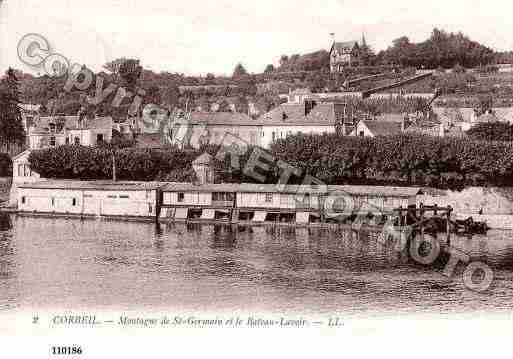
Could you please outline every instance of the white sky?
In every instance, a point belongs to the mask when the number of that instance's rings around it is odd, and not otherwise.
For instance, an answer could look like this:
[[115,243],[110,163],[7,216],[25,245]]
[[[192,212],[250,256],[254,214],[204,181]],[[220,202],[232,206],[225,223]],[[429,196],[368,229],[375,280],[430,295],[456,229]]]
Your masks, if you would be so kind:
[[0,70],[4,71],[9,65],[31,73],[29,68],[17,59],[17,43],[25,33],[39,33],[48,39],[54,51],[64,55],[73,62],[82,63],[98,71],[105,62],[124,56],[139,58],[144,67],[157,71],[182,72],[189,74],[231,74],[236,62],[242,62],[250,72],[261,72],[268,63],[276,64],[281,54],[303,53],[330,47],[329,33],[334,32],[338,41],[360,39],[364,30],[368,43],[377,50],[385,48],[397,37],[407,35],[413,41],[421,41],[427,38],[434,26],[455,32],[461,30],[472,38],[498,50],[513,50],[513,4],[506,0],[475,1],[471,0],[435,0],[425,1],[403,0],[372,1],[368,0],[319,0],[315,1],[295,0],[148,0],[142,1],[128,0],[0,0]]

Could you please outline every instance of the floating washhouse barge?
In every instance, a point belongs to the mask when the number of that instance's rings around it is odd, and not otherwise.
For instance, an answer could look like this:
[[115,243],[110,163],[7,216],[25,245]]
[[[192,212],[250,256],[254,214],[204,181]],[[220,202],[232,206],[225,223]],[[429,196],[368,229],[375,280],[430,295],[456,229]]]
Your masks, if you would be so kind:
[[154,182],[129,182],[95,181],[49,180],[44,180],[33,183],[18,185],[18,212],[22,213],[88,216],[99,216],[144,219],[153,219],[157,214],[156,209],[157,198],[161,184]]
[[44,180],[20,185],[18,191],[18,213],[67,215],[137,219],[153,219],[163,221],[222,221],[234,223],[252,223],[281,222],[301,224],[328,222],[341,215],[360,214],[380,214],[390,215],[398,208],[405,208],[416,204],[417,198],[422,193],[419,188],[405,187],[362,186],[308,186],[292,185],[282,186],[266,184],[219,184],[207,183],[203,184],[185,183],[92,181]]
[[173,220],[201,219],[208,220],[225,220],[233,222],[249,221],[254,222],[294,222],[300,224],[328,221],[343,214],[348,215],[355,213],[364,214],[392,214],[396,208],[405,208],[416,204],[417,196],[423,193],[418,188],[371,186],[309,186],[293,185],[283,186],[264,184],[215,184],[169,183],[162,187],[161,217]]

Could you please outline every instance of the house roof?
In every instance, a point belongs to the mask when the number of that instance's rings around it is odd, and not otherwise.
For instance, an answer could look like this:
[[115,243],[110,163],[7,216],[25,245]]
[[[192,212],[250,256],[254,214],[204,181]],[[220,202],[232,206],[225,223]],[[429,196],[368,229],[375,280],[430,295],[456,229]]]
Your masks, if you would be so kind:
[[103,190],[107,191],[112,190],[126,191],[149,190],[154,190],[159,188],[164,184],[161,182],[125,181],[98,180],[94,181],[63,180],[43,180],[32,183],[21,184],[17,187],[22,188],[45,189],[57,189],[80,190]]
[[162,146],[161,135],[158,133],[145,133],[141,134],[138,134],[136,138],[136,147],[145,148],[153,148],[160,147]]
[[315,105],[308,115],[305,115],[305,104],[284,103],[259,117],[258,121],[262,125],[274,126],[293,125],[322,125],[331,126],[335,125],[336,120],[335,113],[335,107],[334,103],[322,103]]
[[391,121],[369,120],[362,120],[364,124],[374,136],[383,136],[399,134],[402,132],[402,126],[401,122]]
[[85,119],[83,122],[82,127],[80,127],[79,122],[79,116],[50,116],[40,117],[38,121],[35,121],[34,126],[30,128],[30,134],[44,134],[49,132],[49,127],[50,123],[53,123],[60,118],[64,118],[64,128],[69,130],[80,129],[112,129],[113,124],[113,120],[110,116],[104,117],[97,117]]
[[495,122],[502,121],[496,115],[487,113],[476,118],[475,122]]
[[29,111],[36,112],[40,110],[41,106],[40,104],[28,104],[20,103],[19,106],[23,111]]
[[209,153],[206,152],[204,153],[198,157],[192,162],[194,165],[209,164],[212,162],[213,158]]
[[256,125],[255,121],[245,113],[227,112],[191,112],[189,122],[194,125],[202,124],[209,125],[224,125],[233,126],[237,125],[241,126],[248,125]]
[[340,53],[346,53],[351,51],[356,47],[358,47],[358,41],[346,41],[344,42],[334,42],[331,48],[330,53],[334,50]]

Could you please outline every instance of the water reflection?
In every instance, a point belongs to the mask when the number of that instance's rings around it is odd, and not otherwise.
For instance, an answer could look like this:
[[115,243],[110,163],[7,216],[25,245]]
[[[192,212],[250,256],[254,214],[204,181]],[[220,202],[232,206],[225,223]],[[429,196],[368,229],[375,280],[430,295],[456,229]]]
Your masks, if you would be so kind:
[[513,294],[513,236],[505,232],[491,232],[488,237],[453,237],[452,245],[469,255],[472,259],[484,261],[493,268],[496,280],[490,290],[481,294],[465,289],[459,276],[465,267],[459,266],[453,278],[443,277],[442,272],[448,261],[447,254],[442,255],[431,265],[422,265],[413,260],[407,248],[399,250],[394,242],[381,243],[369,233],[364,232],[285,227],[255,227],[224,225],[176,224],[162,225],[93,220],[89,221],[12,217],[0,233],[0,308],[27,307],[139,309],[150,308],[213,310],[234,310],[314,313],[404,311],[462,311],[482,309],[493,310],[511,308],[510,299]]

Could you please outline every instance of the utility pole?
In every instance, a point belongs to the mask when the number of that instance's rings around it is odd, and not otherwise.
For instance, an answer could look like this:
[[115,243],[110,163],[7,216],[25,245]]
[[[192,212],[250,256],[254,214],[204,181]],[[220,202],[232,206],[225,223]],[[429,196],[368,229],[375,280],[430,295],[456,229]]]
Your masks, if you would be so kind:
[[116,175],[116,160],[114,150],[112,153],[112,180],[115,182],[117,180]]

